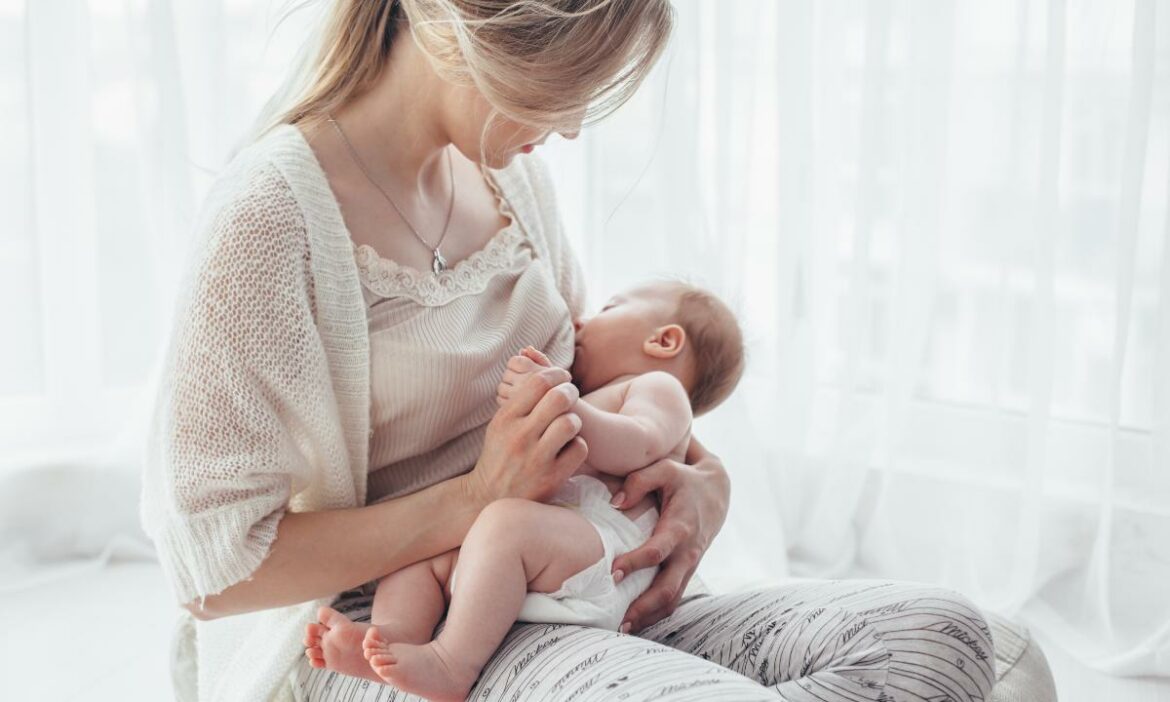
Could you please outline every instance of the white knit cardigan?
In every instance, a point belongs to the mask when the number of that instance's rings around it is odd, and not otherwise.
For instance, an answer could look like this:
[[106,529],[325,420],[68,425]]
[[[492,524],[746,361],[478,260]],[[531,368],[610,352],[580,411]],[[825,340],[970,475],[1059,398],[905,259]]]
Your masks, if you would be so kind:
[[[215,594],[249,577],[268,554],[284,512],[346,508],[365,504],[370,432],[370,365],[366,313],[351,241],[325,176],[299,129],[284,124],[238,154],[212,188],[199,219],[157,395],[144,469],[141,518],[156,547],[162,567],[181,604]],[[302,651],[303,628],[324,600],[183,626],[197,639],[179,641],[180,650],[196,649],[199,700],[244,700],[289,699],[288,673]],[[575,261],[562,235],[549,177],[539,159],[521,156],[493,176],[555,275],[560,291],[579,308],[582,295]]]

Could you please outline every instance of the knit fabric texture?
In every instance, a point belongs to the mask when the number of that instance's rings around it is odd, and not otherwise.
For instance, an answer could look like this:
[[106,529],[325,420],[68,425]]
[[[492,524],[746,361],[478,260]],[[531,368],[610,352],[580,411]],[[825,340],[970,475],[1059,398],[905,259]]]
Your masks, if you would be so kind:
[[[215,182],[198,219],[157,392],[144,466],[141,518],[179,603],[187,603],[218,593],[251,575],[270,551],[280,518],[288,511],[326,510],[366,504],[372,427],[370,305],[358,270],[364,254],[354,247],[326,177],[299,128],[284,124],[238,154]],[[414,293],[386,287],[394,272],[380,266],[386,301],[441,308],[478,295],[509,301],[529,265],[538,274],[529,287],[556,290],[561,300],[536,308],[542,340],[525,333],[503,341],[543,344],[561,356],[566,330],[571,361],[571,318],[583,310],[580,268],[562,234],[548,171],[536,157],[518,155],[508,167],[490,173],[498,193],[507,204],[517,233],[498,235],[476,260],[487,262],[499,252],[491,245],[516,236],[529,243],[531,255],[509,258],[510,278],[476,266],[475,256],[458,263],[446,280],[458,282],[458,290],[434,291],[425,277],[406,272]],[[195,624],[199,698],[206,700],[288,699],[287,672],[302,653],[303,626],[327,599]],[[380,498],[422,488],[469,468],[466,450],[458,462],[415,471],[408,485],[383,485]],[[457,335],[476,327],[475,305],[465,305],[463,314],[435,315],[435,330]],[[440,407],[452,399],[437,391],[425,400]],[[409,327],[399,332],[399,348],[409,348]],[[475,427],[463,426],[461,433],[476,438]],[[398,403],[417,402],[418,391]]]

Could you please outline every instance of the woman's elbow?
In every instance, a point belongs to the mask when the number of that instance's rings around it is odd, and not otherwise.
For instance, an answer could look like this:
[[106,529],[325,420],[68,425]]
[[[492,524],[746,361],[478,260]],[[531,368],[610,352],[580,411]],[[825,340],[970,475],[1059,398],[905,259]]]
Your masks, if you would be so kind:
[[203,621],[209,621],[218,619],[231,613],[222,611],[218,596],[208,596],[202,597],[182,605],[196,620]]

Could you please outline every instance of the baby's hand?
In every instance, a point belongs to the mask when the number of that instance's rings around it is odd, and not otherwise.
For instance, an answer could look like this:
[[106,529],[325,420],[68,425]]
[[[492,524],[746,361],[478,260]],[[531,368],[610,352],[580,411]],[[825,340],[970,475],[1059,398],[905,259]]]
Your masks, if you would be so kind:
[[552,366],[551,362],[543,353],[531,346],[528,346],[509,359],[507,366],[497,390],[497,404],[502,405],[511,395],[513,389],[523,383],[526,378],[533,373]]
[[551,361],[545,354],[534,347],[530,346],[527,346],[520,352],[522,356],[527,358],[544,367],[552,367]]

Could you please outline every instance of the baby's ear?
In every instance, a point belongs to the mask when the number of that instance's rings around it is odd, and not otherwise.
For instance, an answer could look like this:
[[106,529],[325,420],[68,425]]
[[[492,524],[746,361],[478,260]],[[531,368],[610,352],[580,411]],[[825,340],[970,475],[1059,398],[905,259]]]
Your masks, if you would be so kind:
[[683,351],[687,342],[686,331],[679,324],[669,324],[655,330],[654,334],[644,342],[643,351],[654,358],[665,359],[674,358]]

